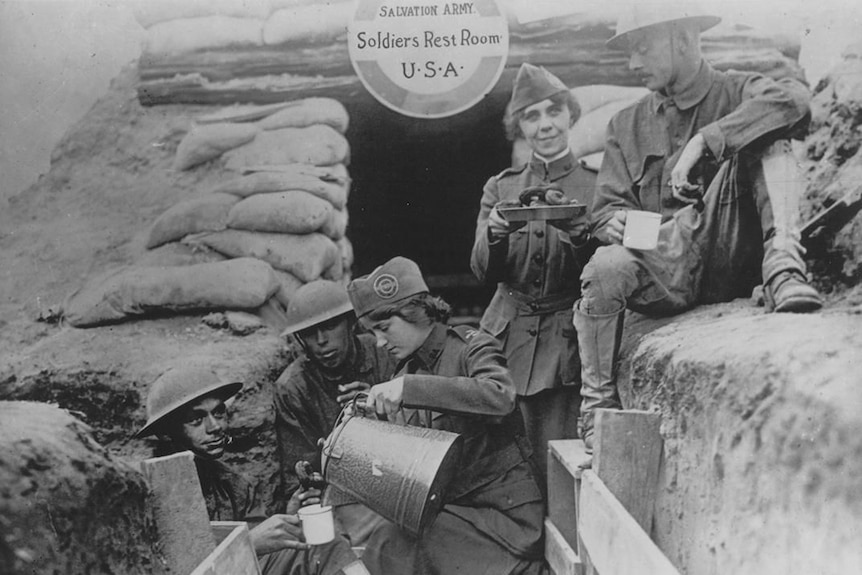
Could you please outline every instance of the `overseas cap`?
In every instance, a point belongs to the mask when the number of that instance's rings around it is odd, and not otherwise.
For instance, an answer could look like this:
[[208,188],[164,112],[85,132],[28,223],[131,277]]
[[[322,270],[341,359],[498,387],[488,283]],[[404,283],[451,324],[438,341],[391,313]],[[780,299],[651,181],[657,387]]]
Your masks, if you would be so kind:
[[316,280],[303,285],[294,293],[289,302],[286,315],[288,325],[281,335],[291,334],[352,311],[353,307],[350,302],[346,289],[339,283],[327,280]]
[[215,395],[224,401],[236,394],[243,386],[243,382],[225,382],[208,367],[200,366],[183,366],[169,369],[152,384],[147,397],[147,412],[148,420],[144,427],[135,436],[142,437],[160,432],[160,428],[171,414],[193,402],[206,396]]
[[569,91],[559,78],[549,72],[545,68],[532,65],[524,62],[517,73],[509,106],[510,113],[514,113],[536,103],[540,102],[560,93]]
[[398,256],[388,261],[366,276],[351,281],[347,288],[348,293],[357,316],[361,317],[381,307],[391,305],[411,296],[429,291],[417,264],[408,258]]
[[617,21],[615,35],[607,41],[607,46],[613,49],[623,50],[627,48],[627,37],[632,32],[661,24],[665,24],[674,22],[696,24],[701,32],[711,28],[721,21],[721,17],[706,14],[696,3],[688,2],[665,3],[661,2],[638,2],[632,4],[622,12]]

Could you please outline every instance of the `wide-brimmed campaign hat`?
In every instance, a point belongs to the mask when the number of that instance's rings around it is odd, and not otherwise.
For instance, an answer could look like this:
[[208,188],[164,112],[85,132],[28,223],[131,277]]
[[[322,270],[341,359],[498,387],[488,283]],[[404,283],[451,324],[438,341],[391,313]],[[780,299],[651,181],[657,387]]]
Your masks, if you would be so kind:
[[615,35],[607,41],[607,46],[613,49],[623,50],[627,48],[627,38],[633,32],[646,29],[660,24],[677,23],[697,25],[701,32],[709,29],[718,24],[721,20],[719,16],[707,14],[699,5],[693,2],[638,2],[631,4],[622,12],[617,21]]
[[408,258],[398,256],[388,261],[366,276],[351,281],[347,288],[348,293],[357,317],[362,317],[375,310],[385,306],[389,306],[414,295],[425,293],[429,291],[417,264]]

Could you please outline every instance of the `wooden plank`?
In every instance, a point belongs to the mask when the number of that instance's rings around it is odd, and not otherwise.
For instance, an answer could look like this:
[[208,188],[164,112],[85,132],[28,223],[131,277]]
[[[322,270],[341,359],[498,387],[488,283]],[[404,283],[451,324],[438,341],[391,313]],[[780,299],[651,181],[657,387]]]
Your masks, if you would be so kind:
[[641,575],[680,575],[678,571],[592,470],[588,470],[582,475],[580,522],[580,536],[593,564],[600,575],[630,575],[634,573]]
[[141,465],[142,472],[153,495],[152,502],[155,521],[167,565],[172,572],[189,573],[214,550],[215,544],[210,527],[208,514],[191,452],[186,451],[177,454],[145,460]]
[[545,558],[550,568],[553,575],[582,575],[582,565],[579,557],[550,519],[546,518],[544,523],[545,531]]
[[547,480],[548,498],[548,516],[570,546],[579,554],[577,531],[577,495],[581,474],[583,470],[582,466],[587,464],[590,460],[590,456],[586,454],[583,441],[579,440],[550,440],[548,444],[548,476]]
[[216,545],[220,544],[225,538],[233,532],[235,528],[246,524],[245,522],[239,521],[210,521],[210,528]]
[[584,442],[579,439],[571,439],[569,440],[552,440],[548,442],[548,448],[551,456],[549,460],[553,458],[559,461],[573,478],[579,479],[585,468],[589,468],[590,462],[592,456],[586,453]]
[[660,434],[660,414],[634,410],[612,410],[598,409],[596,415],[596,428],[593,467],[597,475],[646,532],[650,534],[654,510],[662,448],[662,440]]
[[[252,543],[247,523],[239,522],[230,531],[228,535],[221,541],[212,553],[208,556],[192,571],[190,575],[261,575],[261,570]],[[223,531],[227,526],[216,526],[213,530]]]

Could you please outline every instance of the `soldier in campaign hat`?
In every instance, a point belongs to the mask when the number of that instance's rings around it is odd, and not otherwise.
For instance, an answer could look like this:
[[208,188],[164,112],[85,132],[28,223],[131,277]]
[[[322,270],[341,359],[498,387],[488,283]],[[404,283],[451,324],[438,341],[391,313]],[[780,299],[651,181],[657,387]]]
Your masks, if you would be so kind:
[[[810,95],[804,84],[793,78],[773,79],[754,73],[717,71],[702,57],[699,34],[721,21],[692,4],[637,2],[619,16],[616,35],[608,41],[610,47],[628,52],[630,69],[652,93],[615,115],[609,124],[602,167],[599,173],[591,223],[592,232],[602,243],[582,274],[582,296],[575,306],[574,323],[579,337],[582,366],[582,433],[590,448],[595,409],[620,407],[615,378],[618,347],[626,308],[645,313],[671,315],[703,303],[714,303],[749,296],[753,286],[763,282],[768,307],[779,312],[806,312],[821,308],[821,296],[808,284],[800,239],[798,200],[804,178],[798,171],[788,139],[807,127]],[[622,246],[628,210],[652,211],[661,214],[662,225],[657,249],[646,252]]]
[[523,437],[523,424],[516,406],[515,390],[499,342],[489,335],[463,326],[448,327],[449,307],[444,301],[431,295],[416,262],[397,256],[348,286],[348,293],[360,322],[376,336],[377,344],[400,362],[396,378],[370,387],[368,403],[380,417],[412,426],[428,427],[461,434],[466,441],[457,466],[460,472],[448,488],[443,509],[418,540],[388,521],[380,525],[370,537],[362,558],[371,573],[382,575],[448,573],[486,573],[537,574],[542,572],[542,496],[530,458],[529,445]]
[[472,271],[481,282],[497,285],[497,289],[481,320],[481,329],[502,341],[519,398],[519,404],[539,468],[545,473],[548,440],[576,437],[580,375],[576,337],[571,322],[571,308],[579,293],[579,277],[595,246],[587,231],[587,214],[561,221],[508,222],[501,214],[500,207],[521,204],[521,197],[530,196],[549,203],[567,203],[573,200],[585,206],[592,204],[596,174],[581,166],[569,149],[569,128],[579,119],[580,109],[570,90],[555,76],[543,68],[526,63],[519,69],[504,120],[509,139],[524,138],[532,150],[529,162],[506,169],[488,180],[483,190],[471,259]]

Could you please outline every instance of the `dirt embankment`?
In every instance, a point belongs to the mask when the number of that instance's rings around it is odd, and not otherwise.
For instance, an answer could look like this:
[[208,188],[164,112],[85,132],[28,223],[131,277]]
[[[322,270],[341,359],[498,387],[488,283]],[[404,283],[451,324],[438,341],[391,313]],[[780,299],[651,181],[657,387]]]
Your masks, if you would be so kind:
[[66,411],[42,403],[28,402],[0,402],[0,540],[0,572],[41,574],[64,573],[102,573],[159,574],[165,571],[152,518],[146,505],[147,487],[138,471],[112,457],[93,438],[90,429]]
[[94,428],[94,437],[121,459],[133,461],[152,456],[156,442],[129,438],[145,422],[144,403],[148,387],[169,365],[193,358],[208,360],[221,375],[245,381],[246,386],[236,401],[235,438],[228,460],[236,460],[236,451],[250,450],[249,472],[265,480],[267,496],[273,490],[276,466],[269,385],[286,366],[292,354],[276,331],[268,327],[245,336],[203,324],[199,315],[153,318],[86,330],[40,321],[58,309],[65,297],[88,278],[118,266],[136,263],[146,254],[145,243],[150,226],[160,214],[180,201],[204,193],[228,177],[218,161],[196,170],[176,172],[171,169],[177,147],[194,116],[213,111],[207,107],[184,106],[141,108],[136,95],[137,70],[131,66],[116,78],[107,94],[65,136],[52,154],[52,169],[33,186],[9,200],[9,206],[0,212],[0,350],[0,400],[32,400],[52,403],[70,409]]
[[862,401],[858,384],[862,361],[862,312],[838,308],[819,314],[800,316],[765,313],[745,299],[729,304],[703,307],[667,322],[629,317],[630,333],[621,390],[625,406],[661,412],[664,449],[653,534],[660,547],[684,573],[774,574],[804,572],[831,574],[855,573],[862,571],[862,550],[857,543],[862,521]]
[[[691,573],[773,573],[805,570],[838,573],[860,564],[852,536],[862,526],[860,448],[862,420],[857,381],[862,365],[859,223],[822,239],[822,251],[811,250],[815,280],[829,293],[826,311],[810,316],[774,316],[746,301],[700,309],[671,320],[635,323],[623,368],[622,389],[626,405],[661,410],[666,448],[655,533],[662,547],[679,567]],[[142,402],[149,384],[168,366],[192,356],[209,358],[220,372],[248,383],[236,402],[236,436],[228,461],[240,462],[272,491],[277,464],[272,449],[270,386],[291,355],[276,331],[265,329],[243,337],[204,325],[197,316],[151,319],[86,330],[39,322],[85,279],[112,267],[136,262],[143,254],[148,226],[167,208],[222,181],[226,173],[219,160],[183,173],[170,170],[176,148],[193,116],[211,110],[186,106],[140,107],[135,92],[136,70],[132,67],[119,76],[106,96],[67,134],[54,153],[51,171],[0,211],[0,349],[0,399],[33,399],[75,409],[110,453],[131,460],[151,456],[155,443],[128,439],[144,420]],[[859,109],[832,99],[808,142],[812,184],[802,207],[809,216],[858,184]]]

